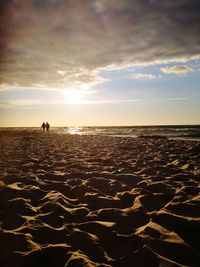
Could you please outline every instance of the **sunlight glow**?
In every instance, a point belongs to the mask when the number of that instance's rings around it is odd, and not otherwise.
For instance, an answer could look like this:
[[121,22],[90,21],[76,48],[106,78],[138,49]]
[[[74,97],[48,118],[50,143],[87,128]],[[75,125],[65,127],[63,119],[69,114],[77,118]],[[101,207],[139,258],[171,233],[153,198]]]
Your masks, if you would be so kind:
[[82,104],[84,95],[84,91],[80,89],[75,88],[71,88],[66,90],[65,89],[64,94],[65,102],[68,104],[75,105]]

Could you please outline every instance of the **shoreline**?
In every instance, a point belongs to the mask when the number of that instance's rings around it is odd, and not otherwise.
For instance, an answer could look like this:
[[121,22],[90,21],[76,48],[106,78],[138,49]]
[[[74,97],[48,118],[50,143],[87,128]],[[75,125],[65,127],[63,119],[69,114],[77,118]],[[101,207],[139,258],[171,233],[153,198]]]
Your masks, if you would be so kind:
[[96,133],[98,134],[90,133],[70,133],[62,131],[55,130],[51,130],[47,133],[46,131],[45,133],[39,128],[36,130],[31,130],[26,128],[22,130],[19,128],[20,129],[6,130],[0,130],[0,135],[8,134],[9,135],[21,135],[28,134],[26,135],[33,134],[41,134],[45,135],[46,134],[50,135],[54,134],[55,135],[57,134],[65,136],[97,136],[102,137],[104,136],[118,138],[124,138],[122,139],[131,138],[133,139],[138,138],[163,139],[174,140],[191,141],[200,142],[200,137],[191,137],[187,136],[183,137],[177,136],[157,135],[148,135],[140,134],[142,135],[127,134],[121,135],[123,134],[114,134]]

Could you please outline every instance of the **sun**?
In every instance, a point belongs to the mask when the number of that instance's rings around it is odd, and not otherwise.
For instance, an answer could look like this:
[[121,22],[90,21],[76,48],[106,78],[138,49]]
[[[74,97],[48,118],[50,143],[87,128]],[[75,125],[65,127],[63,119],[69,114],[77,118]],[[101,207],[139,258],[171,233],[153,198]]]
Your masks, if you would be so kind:
[[83,99],[84,92],[80,89],[74,88],[70,88],[72,89],[68,89],[64,91],[64,95],[65,101],[67,104],[77,105],[82,103]]

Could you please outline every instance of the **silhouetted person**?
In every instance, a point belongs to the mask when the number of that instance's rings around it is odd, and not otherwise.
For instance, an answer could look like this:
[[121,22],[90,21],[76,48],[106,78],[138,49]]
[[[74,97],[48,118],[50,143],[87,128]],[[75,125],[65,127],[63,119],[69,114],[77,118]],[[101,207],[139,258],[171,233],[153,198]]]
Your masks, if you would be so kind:
[[41,127],[43,130],[43,132],[45,132],[45,128],[46,126],[44,122],[43,122],[41,126]]
[[50,126],[48,122],[46,122],[46,131],[49,132],[49,130]]

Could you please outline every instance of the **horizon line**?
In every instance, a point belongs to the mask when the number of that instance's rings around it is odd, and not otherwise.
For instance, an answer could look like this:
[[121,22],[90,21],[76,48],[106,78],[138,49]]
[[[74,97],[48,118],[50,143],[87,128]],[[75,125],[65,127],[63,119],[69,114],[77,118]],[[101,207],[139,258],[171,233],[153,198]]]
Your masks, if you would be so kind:
[[[194,124],[151,124],[129,125],[109,125],[111,126],[105,125],[80,125],[72,126],[74,125],[68,126],[51,126],[51,128],[65,128],[63,127],[70,128],[82,127],[87,128],[85,127],[89,128],[102,127],[102,128],[107,127],[160,127],[178,126],[200,126],[200,123]],[[41,128],[41,126],[0,126],[0,128]]]

